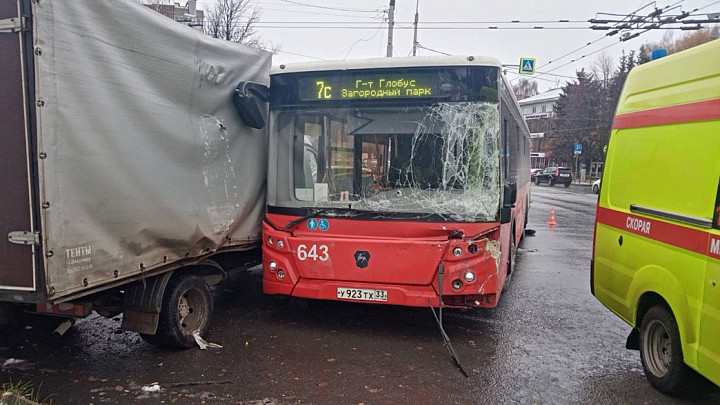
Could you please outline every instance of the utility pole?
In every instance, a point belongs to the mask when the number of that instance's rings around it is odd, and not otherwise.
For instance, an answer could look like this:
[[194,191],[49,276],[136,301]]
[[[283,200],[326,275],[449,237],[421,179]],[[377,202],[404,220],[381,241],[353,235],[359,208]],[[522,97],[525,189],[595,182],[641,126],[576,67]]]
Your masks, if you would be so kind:
[[392,57],[393,53],[393,32],[394,22],[395,4],[395,0],[390,0],[390,4],[388,13],[389,15],[388,41],[387,46],[387,52],[386,57]]
[[419,0],[416,0],[416,10],[414,22],[414,33],[413,46],[412,55],[416,57],[416,53],[418,45],[417,35],[419,15],[418,11],[419,9]]

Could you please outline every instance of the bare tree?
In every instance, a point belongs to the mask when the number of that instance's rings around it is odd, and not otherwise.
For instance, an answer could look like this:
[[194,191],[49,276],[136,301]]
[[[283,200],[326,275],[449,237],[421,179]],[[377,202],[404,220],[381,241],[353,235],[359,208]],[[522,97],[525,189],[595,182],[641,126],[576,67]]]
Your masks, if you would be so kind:
[[650,55],[654,49],[663,48],[667,50],[669,55],[678,52],[700,45],[713,40],[720,36],[720,27],[718,25],[687,33],[679,38],[675,38],[672,32],[666,32],[660,42],[651,42],[643,44],[640,49],[639,56],[639,62],[644,63],[650,61]]
[[254,47],[265,48],[266,44],[261,41],[256,31],[255,26],[259,21],[261,14],[260,10],[252,6],[250,0],[217,0],[213,9],[206,11],[205,25],[204,29],[205,33],[213,37],[235,42],[242,43]]
[[513,86],[513,91],[518,101],[538,94],[538,86],[536,81],[524,78],[521,78],[516,85]]
[[614,75],[615,68],[613,59],[607,52],[601,52],[598,56],[595,62],[591,65],[590,70],[593,75],[596,79],[600,81],[603,89],[608,88],[611,82]]

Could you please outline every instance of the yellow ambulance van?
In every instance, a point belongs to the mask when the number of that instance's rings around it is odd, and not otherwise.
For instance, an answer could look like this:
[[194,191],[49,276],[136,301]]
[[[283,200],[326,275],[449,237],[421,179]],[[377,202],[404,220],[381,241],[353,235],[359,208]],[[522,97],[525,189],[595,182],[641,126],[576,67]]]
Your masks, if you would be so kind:
[[636,67],[630,72],[620,98],[609,144],[597,209],[591,275],[591,289],[596,298],[634,328],[627,341],[628,349],[639,349],[645,374],[655,388],[668,394],[682,390],[692,368],[714,383],[720,385],[720,55],[720,39],[709,43]]

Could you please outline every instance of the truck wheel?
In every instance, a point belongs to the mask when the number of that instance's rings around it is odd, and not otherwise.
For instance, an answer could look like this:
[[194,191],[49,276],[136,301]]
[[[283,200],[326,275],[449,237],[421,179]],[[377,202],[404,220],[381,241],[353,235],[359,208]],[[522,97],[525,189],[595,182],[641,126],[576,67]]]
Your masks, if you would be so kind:
[[154,336],[142,336],[145,340],[152,344],[177,348],[188,348],[196,345],[193,335],[197,331],[202,337],[208,329],[213,308],[213,303],[209,287],[206,281],[199,276],[188,274],[179,274],[173,276],[168,283],[164,293],[157,331]]
[[640,330],[640,349],[641,359],[645,374],[651,385],[661,392],[668,394],[677,393],[689,377],[689,371],[684,362],[680,337],[676,321],[672,314],[663,306],[654,306],[648,310],[643,318]]

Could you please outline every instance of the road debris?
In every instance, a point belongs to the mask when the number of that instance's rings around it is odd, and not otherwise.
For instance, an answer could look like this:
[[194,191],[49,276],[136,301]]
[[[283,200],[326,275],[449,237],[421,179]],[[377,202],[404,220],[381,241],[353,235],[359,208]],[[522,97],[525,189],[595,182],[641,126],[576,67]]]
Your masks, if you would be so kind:
[[209,381],[194,381],[186,382],[168,383],[164,385],[170,388],[183,387],[188,386],[209,385],[213,385],[228,384],[232,382],[231,380],[211,380]]
[[161,388],[159,384],[150,384],[152,385],[144,386],[141,389],[142,391],[147,393],[156,392],[160,392],[161,390]]
[[199,332],[195,332],[193,335],[194,338],[201,350],[206,350],[208,347],[213,348],[222,348],[222,346],[218,344],[212,343],[210,343],[204,340],[199,334]]
[[12,358],[9,358],[3,363],[3,367],[6,367],[23,363],[25,362],[25,360]]
[[60,324],[53,332],[53,333],[57,338],[61,337],[72,327],[74,323],[74,319],[68,319]]
[[9,370],[9,369],[21,371],[26,371],[31,369],[36,365],[23,359],[11,358],[6,359],[5,362],[0,356],[0,361],[2,365],[0,368],[4,370]]

